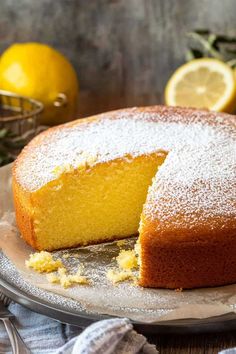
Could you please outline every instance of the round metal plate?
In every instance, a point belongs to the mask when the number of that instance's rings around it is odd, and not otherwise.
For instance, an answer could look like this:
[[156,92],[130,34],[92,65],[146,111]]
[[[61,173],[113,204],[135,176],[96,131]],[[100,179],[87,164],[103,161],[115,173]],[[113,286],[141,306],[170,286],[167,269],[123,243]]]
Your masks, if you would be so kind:
[[[111,317],[104,315],[91,314],[81,311],[71,311],[60,306],[51,303],[31,295],[2,278],[0,278],[0,291],[16,302],[34,311],[52,318],[59,321],[80,327],[85,327],[92,323],[104,319]],[[234,330],[236,329],[236,313],[229,313],[231,314],[203,319],[190,319],[167,321],[154,324],[146,324],[132,321],[135,328],[140,332],[150,334],[156,333],[157,334],[173,333],[177,334],[200,333]]]

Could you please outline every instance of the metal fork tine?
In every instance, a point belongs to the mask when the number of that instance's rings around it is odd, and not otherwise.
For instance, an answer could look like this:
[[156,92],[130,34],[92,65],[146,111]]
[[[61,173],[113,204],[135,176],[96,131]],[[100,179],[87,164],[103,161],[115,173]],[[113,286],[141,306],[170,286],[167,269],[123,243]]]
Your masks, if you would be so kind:
[[12,320],[15,316],[8,310],[6,306],[11,302],[11,299],[10,299],[2,293],[0,291],[0,316],[1,322],[2,320],[4,324],[10,340],[12,347],[13,354],[30,354],[30,351],[25,344],[13,323]]

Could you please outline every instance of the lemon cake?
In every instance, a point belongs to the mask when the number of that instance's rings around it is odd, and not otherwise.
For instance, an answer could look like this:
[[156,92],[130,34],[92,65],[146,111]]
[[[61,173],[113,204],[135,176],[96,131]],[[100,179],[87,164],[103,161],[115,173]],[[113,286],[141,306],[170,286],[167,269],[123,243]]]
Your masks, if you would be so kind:
[[142,286],[172,288],[189,288],[227,284],[236,282],[236,128],[235,117],[230,115],[175,107],[154,106],[119,110],[76,121],[47,130],[36,137],[25,147],[15,162],[13,169],[13,190],[17,223],[23,238],[36,250],[52,250],[96,243],[104,241],[124,238],[139,233],[138,245],[140,276],[139,282]]

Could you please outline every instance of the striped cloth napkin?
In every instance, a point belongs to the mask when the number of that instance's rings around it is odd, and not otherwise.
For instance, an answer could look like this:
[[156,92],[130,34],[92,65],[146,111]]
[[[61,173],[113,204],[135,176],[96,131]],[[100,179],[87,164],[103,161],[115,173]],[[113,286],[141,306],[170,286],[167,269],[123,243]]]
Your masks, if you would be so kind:
[[[26,344],[33,354],[89,354],[134,354],[138,353],[147,354],[157,354],[158,352],[154,345],[149,344],[144,336],[133,330],[133,326],[127,318],[116,318],[97,322],[89,326],[83,331],[77,327],[60,323],[45,316],[33,312],[15,303],[11,303],[8,308],[15,316],[15,324]],[[12,353],[8,337],[2,323],[0,323],[0,353]]]
[[[60,323],[45,316],[33,312],[15,303],[9,304],[9,310],[16,316],[15,320],[15,324],[26,344],[33,354],[101,354],[158,354],[156,347],[148,343],[146,338],[142,335],[137,333],[128,319],[124,318],[116,318],[97,322],[89,326],[83,331],[77,327]],[[12,353],[10,343],[4,327],[0,322],[0,354],[5,353]],[[236,348],[222,351],[218,354],[236,354]]]

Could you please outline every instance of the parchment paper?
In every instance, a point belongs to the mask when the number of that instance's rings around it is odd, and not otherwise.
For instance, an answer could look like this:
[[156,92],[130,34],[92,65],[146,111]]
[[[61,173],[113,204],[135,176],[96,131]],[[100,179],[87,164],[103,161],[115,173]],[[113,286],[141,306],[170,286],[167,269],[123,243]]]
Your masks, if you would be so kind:
[[[58,285],[53,285],[48,282],[45,275],[37,273],[25,267],[25,261],[34,250],[27,245],[20,236],[16,226],[11,189],[11,164],[0,169],[0,247],[2,251],[9,259],[11,264],[13,263],[20,275],[13,271],[16,281],[21,287],[32,284],[36,294],[42,294],[42,288],[52,303],[56,300],[57,294],[62,295],[65,303],[69,305],[73,298],[73,304],[78,304],[78,309],[83,309],[95,313],[127,317],[131,319],[148,323],[165,320],[188,318],[205,318],[224,314],[236,311],[236,284],[222,287],[188,290],[177,292],[173,290],[153,289],[146,289],[135,285],[131,282],[127,281],[114,286],[107,280],[106,275],[107,270],[117,265],[114,259],[120,250],[116,242],[55,252],[55,256],[61,258],[66,267],[72,272],[81,264],[85,267],[85,274],[91,281],[91,285],[85,286],[78,285],[65,289]],[[123,248],[131,249],[135,242],[135,238],[127,239]],[[6,273],[9,262],[2,265]],[[64,253],[69,253],[69,259],[62,258]],[[1,263],[0,265],[0,276],[1,276]]]

